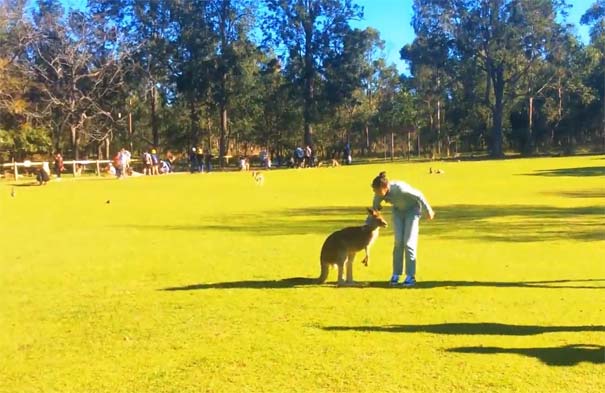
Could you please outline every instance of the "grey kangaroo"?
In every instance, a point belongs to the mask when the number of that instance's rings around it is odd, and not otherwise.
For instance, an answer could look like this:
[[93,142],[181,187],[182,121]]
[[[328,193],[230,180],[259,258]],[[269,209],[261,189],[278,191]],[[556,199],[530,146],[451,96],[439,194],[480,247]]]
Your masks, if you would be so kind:
[[[369,260],[369,249],[378,236],[379,228],[388,226],[378,210],[368,209],[368,218],[365,225],[353,227],[348,227],[334,232],[327,237],[322,247],[320,258],[321,272],[317,282],[321,284],[325,282],[329,273],[330,265],[338,265],[338,286],[351,285],[355,285],[353,278],[352,264],[356,253],[364,249],[366,254],[362,262],[367,267]],[[345,262],[347,270],[346,282],[343,277]]]

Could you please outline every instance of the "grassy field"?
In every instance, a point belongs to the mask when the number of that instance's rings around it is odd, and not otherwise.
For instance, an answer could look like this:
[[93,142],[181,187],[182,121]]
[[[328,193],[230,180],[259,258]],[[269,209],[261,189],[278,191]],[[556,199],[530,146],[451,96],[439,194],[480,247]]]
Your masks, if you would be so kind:
[[[0,182],[0,392],[541,392],[602,392],[605,385],[605,160],[604,156],[475,162],[374,164],[349,167],[267,171],[262,188],[246,173],[187,174],[149,178],[65,180],[42,187],[15,186]],[[372,197],[370,181],[381,170],[422,190],[436,211],[435,221],[422,220],[416,289],[388,289],[386,284],[391,272],[392,231],[387,227],[373,247],[369,268],[355,264],[355,279],[369,283],[365,288],[335,288],[333,270],[326,285],[314,285],[310,279],[319,275],[319,251],[327,234],[342,227],[362,224]],[[429,166],[445,169],[445,175],[428,175]]]

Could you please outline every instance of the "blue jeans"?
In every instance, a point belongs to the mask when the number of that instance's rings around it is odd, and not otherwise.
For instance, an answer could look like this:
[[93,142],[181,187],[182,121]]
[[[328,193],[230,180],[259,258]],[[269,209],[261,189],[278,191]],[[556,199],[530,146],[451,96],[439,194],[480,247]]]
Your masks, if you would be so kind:
[[405,274],[411,276],[415,276],[416,270],[416,259],[418,240],[419,228],[420,212],[414,209],[403,211],[393,207],[393,216],[392,214],[394,237],[393,262],[393,275],[402,275],[403,269],[403,260],[405,251]]

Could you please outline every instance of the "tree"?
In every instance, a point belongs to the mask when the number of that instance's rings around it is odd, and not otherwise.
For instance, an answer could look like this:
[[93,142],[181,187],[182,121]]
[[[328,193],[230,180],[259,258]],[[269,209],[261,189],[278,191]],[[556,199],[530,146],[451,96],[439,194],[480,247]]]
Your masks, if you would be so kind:
[[[13,156],[37,151],[45,146],[47,139],[46,130],[36,127],[32,122],[36,114],[27,95],[32,87],[31,75],[29,73],[27,54],[27,48],[33,37],[32,27],[26,16],[25,1],[2,1],[0,5],[0,161],[3,157],[2,151],[7,150]],[[30,141],[41,141],[38,147]]]
[[455,39],[458,56],[465,57],[476,57],[487,75],[493,124],[490,145],[491,157],[503,157],[503,123],[505,116],[505,108],[515,91],[520,79],[525,75],[536,60],[544,56],[547,40],[556,24],[555,19],[565,2],[556,0],[462,0],[449,3],[444,7],[439,5],[437,1],[429,1],[435,5],[433,12],[443,14],[442,21],[447,33]]
[[160,106],[166,101],[166,97],[171,95],[170,76],[172,70],[170,62],[172,46],[171,42],[175,37],[175,28],[170,11],[172,2],[167,0],[89,0],[89,6],[94,17],[100,19],[108,19],[124,36],[127,43],[137,50],[129,56],[132,57],[132,68],[130,72],[130,90],[141,94],[144,99],[139,101],[148,104],[149,126],[151,133],[151,141],[154,146],[160,145]]
[[320,83],[319,74],[329,57],[344,50],[344,40],[350,30],[349,21],[362,16],[362,10],[350,0],[294,0],[290,1],[276,0],[265,0],[268,12],[263,29],[267,38],[267,42],[281,48],[282,60],[287,65],[288,71],[299,90],[303,103],[304,135],[303,142],[307,145],[313,146],[313,123],[318,120],[316,92]]
[[602,150],[605,151],[605,0],[596,0],[591,7],[582,17],[580,23],[588,25],[591,25],[590,33],[591,39],[591,44],[589,50],[595,58],[598,58],[600,53],[601,62],[601,66],[593,68],[594,72],[590,79],[598,90],[602,90],[600,95],[601,101],[600,110],[602,110]]
[[104,43],[111,42],[118,46],[119,39],[112,30],[95,29],[90,16],[78,11],[70,12],[65,20],[61,19],[62,11],[55,2],[47,1],[44,7],[40,7],[35,16],[37,23],[37,39],[31,43],[32,61],[32,69],[38,97],[38,110],[54,128],[54,145],[59,146],[61,133],[69,129],[72,153],[77,160],[79,156],[81,138],[85,137],[93,141],[104,141],[107,137],[108,127],[91,127],[91,123],[98,122],[112,123],[117,121],[117,113],[112,112],[113,104],[111,99],[120,92],[123,86],[123,66],[128,53],[124,48],[118,52],[111,48],[103,54]]
[[188,146],[199,146],[202,136],[201,117],[208,122],[209,113],[214,110],[214,106],[210,102],[210,90],[213,74],[215,54],[217,43],[217,38],[213,31],[208,9],[209,4],[205,1],[197,1],[193,2],[172,2],[171,7],[172,18],[177,27],[174,41],[173,61],[174,65],[173,72],[171,76],[178,92],[185,101],[185,109],[189,116],[189,129]]
[[424,111],[428,124],[429,131],[436,141],[437,156],[441,156],[442,139],[442,130],[445,95],[450,80],[456,77],[448,71],[452,69],[449,56],[453,48],[453,41],[446,31],[446,25],[440,22],[443,15],[428,3],[421,0],[415,0],[414,5],[414,15],[412,24],[416,33],[416,37],[412,43],[403,47],[400,52],[402,59],[407,60],[410,65],[410,72],[416,77],[412,79],[414,89],[417,96],[425,105]]
[[246,0],[209,0],[208,4],[214,32],[217,38],[217,47],[215,57],[214,77],[212,79],[213,98],[219,110],[220,124],[219,147],[219,157],[223,165],[223,158],[228,152],[229,129],[228,114],[231,100],[236,91],[244,92],[236,88],[241,79],[237,77],[245,73],[244,63],[246,58],[250,57],[252,50],[252,44],[247,40],[254,20],[254,11],[253,2]]

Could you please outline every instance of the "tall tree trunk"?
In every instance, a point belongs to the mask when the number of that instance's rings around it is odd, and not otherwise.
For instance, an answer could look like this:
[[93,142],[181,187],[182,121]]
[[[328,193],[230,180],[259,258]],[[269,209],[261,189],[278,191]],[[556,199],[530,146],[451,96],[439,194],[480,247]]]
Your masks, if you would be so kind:
[[602,133],[603,131],[602,138],[602,149],[605,154],[605,47],[604,50],[602,53],[603,67],[603,74],[604,72],[603,79],[603,94],[602,98],[603,102],[603,128]]
[[158,127],[157,104],[156,99],[157,95],[157,91],[154,85],[151,91],[150,109],[151,111],[151,120],[152,138],[154,146],[157,147],[159,146],[159,132]]
[[[431,138],[432,138],[434,130],[434,120],[430,98],[427,102],[429,118],[429,129]],[[431,158],[432,160],[433,152],[433,147],[431,147]],[[420,155],[420,151],[419,149],[419,153]]]
[[219,149],[219,161],[221,166],[225,165],[224,164],[224,158],[227,154],[227,136],[228,118],[228,114],[225,103],[221,103],[219,108],[220,122],[220,126]]
[[79,133],[77,128],[74,124],[70,126],[71,140],[72,150],[74,157],[75,161],[79,159]]
[[525,148],[526,154],[531,155],[533,152],[533,107],[534,97],[530,95],[529,99],[528,120],[528,128],[526,146]]
[[562,119],[563,103],[563,91],[561,83],[561,77],[559,76],[557,88],[558,98],[558,113],[557,122],[554,127],[551,128],[550,143],[551,146],[554,146],[555,138],[555,131],[558,127]]
[[441,103],[439,98],[437,101],[437,153],[439,158],[441,158]]
[[200,140],[199,129],[199,118],[198,113],[196,109],[195,103],[193,98],[190,98],[190,104],[189,102],[190,110],[190,142],[191,146],[198,146]]
[[502,65],[496,67],[492,67],[491,73],[494,93],[495,102],[492,107],[493,117],[493,122],[491,144],[491,151],[490,153],[493,158],[504,158],[503,149],[503,139],[502,130],[504,106],[504,89],[505,85]]
[[212,154],[212,121],[211,116],[209,112],[208,111],[206,116],[207,136],[207,142],[208,154]]
[[314,69],[312,44],[313,32],[313,22],[306,22],[304,27],[305,29],[305,37],[304,72],[305,78],[304,101],[304,144],[306,145],[313,146],[313,132],[312,123],[314,99]]

